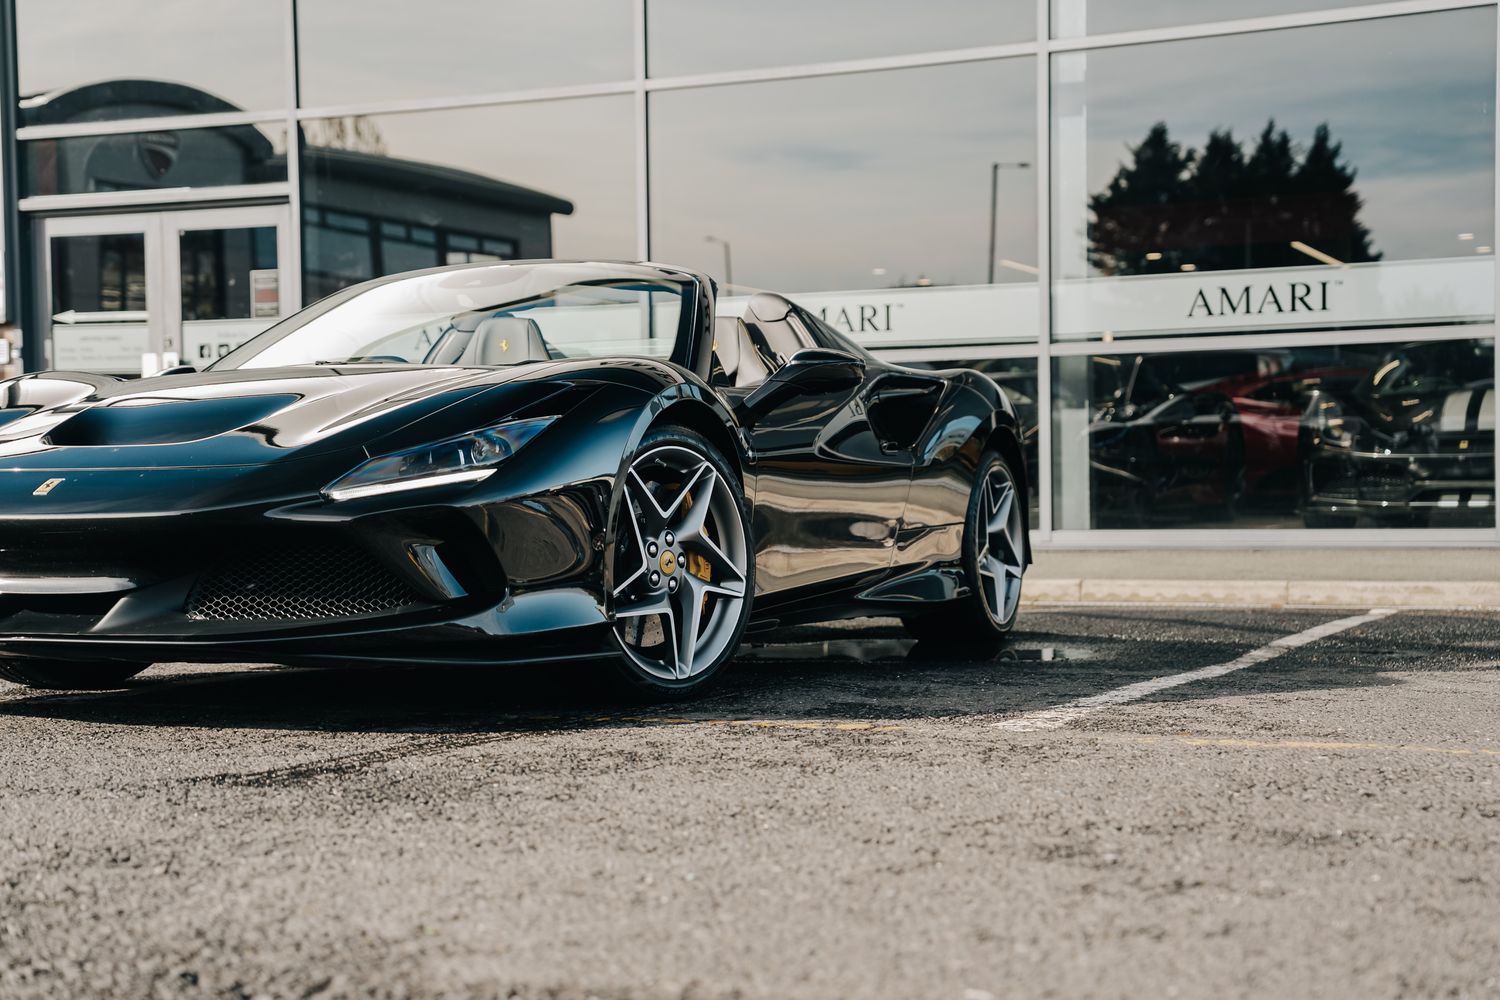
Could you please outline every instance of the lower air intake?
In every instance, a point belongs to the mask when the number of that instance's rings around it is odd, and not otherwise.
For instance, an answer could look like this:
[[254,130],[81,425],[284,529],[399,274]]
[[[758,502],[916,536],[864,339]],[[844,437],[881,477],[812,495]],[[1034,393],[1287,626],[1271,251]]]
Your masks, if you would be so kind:
[[252,553],[227,562],[203,575],[190,592],[185,608],[188,618],[209,621],[304,621],[355,617],[387,612],[421,603],[421,597],[407,583],[361,548],[335,543],[318,543]]

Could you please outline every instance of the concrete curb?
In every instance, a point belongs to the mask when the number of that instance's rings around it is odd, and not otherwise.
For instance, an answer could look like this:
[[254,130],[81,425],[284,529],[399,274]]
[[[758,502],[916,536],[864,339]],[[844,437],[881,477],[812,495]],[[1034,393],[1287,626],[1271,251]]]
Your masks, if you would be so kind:
[[1408,581],[1202,580],[1027,578],[1022,592],[1025,604],[1140,604],[1204,605],[1270,608],[1289,606],[1337,607],[1383,607],[1500,610],[1500,582]]

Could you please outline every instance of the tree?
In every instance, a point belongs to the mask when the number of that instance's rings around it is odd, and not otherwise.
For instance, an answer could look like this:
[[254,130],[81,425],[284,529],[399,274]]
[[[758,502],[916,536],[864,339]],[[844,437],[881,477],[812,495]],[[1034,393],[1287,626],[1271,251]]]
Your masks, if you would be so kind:
[[1344,262],[1379,260],[1368,229],[1357,219],[1364,202],[1352,188],[1356,171],[1342,161],[1342,145],[1332,141],[1327,123],[1317,126],[1312,143],[1300,159],[1290,135],[1269,120],[1248,155],[1229,129],[1211,131],[1201,152],[1173,141],[1164,122],[1155,123],[1103,191],[1091,197],[1090,263],[1103,274],[1172,273],[1188,265],[1197,270],[1307,265],[1316,259],[1292,246],[1294,240]]
[[1090,262],[1104,273],[1139,273],[1169,269],[1165,261],[1147,262],[1146,255],[1181,241],[1173,230],[1176,220],[1175,206],[1181,199],[1183,182],[1193,166],[1194,153],[1171,141],[1165,122],[1157,122],[1139,145],[1130,148],[1131,162],[1121,167],[1103,193],[1091,197],[1090,205],[1094,218],[1091,236]]

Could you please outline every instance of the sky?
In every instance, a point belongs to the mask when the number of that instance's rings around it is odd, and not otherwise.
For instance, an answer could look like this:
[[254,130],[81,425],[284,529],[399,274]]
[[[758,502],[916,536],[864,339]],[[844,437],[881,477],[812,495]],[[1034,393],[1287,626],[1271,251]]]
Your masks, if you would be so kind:
[[[1273,118],[1305,147],[1319,123],[1328,123],[1334,140],[1343,143],[1343,159],[1357,170],[1355,189],[1367,202],[1361,216],[1387,260],[1470,254],[1476,246],[1493,244],[1495,51],[1495,8],[1478,8],[1327,26],[1070,53],[1054,63],[1054,92],[1059,122],[1083,122],[1086,148],[1080,148],[1077,129],[1057,128],[1059,164],[1086,156],[1087,192],[1101,191],[1155,121],[1165,121],[1174,140],[1200,149],[1211,130],[1228,128],[1247,143]],[[1059,190],[1057,231],[1079,231],[1084,225],[1085,201]],[[1059,260],[1063,273],[1078,274],[1080,259]],[[1459,243],[1460,232],[1474,232],[1478,239]]]

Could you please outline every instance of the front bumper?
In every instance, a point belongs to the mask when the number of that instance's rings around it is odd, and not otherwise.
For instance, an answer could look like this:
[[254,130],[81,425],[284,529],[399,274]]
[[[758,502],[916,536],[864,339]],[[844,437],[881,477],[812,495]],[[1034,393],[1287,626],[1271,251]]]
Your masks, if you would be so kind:
[[507,663],[595,657],[612,649],[604,594],[603,539],[609,484],[592,482],[521,496],[505,496],[468,488],[441,495],[330,504],[315,496],[243,507],[98,515],[0,517],[0,656],[137,661],[329,663]]
[[1304,509],[1319,513],[1364,513],[1379,517],[1421,514],[1452,523],[1494,524],[1495,503],[1495,461],[1493,452],[1435,453],[1393,453],[1317,448],[1304,465]]

